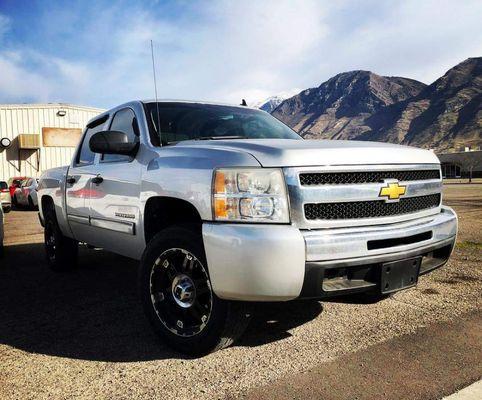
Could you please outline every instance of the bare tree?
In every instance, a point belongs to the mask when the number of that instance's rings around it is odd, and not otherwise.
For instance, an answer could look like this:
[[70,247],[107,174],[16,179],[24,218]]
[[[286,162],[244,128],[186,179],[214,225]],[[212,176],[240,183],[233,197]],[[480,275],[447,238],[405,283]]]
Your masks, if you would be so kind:
[[469,183],[471,183],[474,169],[482,165],[482,157],[480,152],[472,152],[468,151],[470,152],[463,153],[460,159],[460,165],[462,170],[467,173],[469,179]]

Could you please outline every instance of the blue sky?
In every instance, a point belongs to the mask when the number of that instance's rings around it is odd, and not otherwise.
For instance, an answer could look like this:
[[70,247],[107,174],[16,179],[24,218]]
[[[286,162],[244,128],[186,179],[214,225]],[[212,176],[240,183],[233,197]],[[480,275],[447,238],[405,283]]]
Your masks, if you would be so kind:
[[154,97],[149,40],[153,39],[156,55],[159,97],[234,102],[246,97],[251,104],[274,94],[289,93],[318,85],[337,73],[357,69],[370,70],[382,75],[404,76],[430,83],[451,67],[467,58],[482,55],[482,0],[436,1],[407,0],[403,1],[329,1],[315,0],[293,1],[278,0],[212,1],[114,1],[0,0],[0,102],[64,102],[107,108],[132,99]]

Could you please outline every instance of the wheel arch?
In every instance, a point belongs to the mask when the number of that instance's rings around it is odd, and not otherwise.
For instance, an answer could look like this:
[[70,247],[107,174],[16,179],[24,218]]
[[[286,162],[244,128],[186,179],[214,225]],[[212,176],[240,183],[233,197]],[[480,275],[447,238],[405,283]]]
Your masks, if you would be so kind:
[[45,216],[48,211],[53,211],[55,214],[55,205],[54,201],[52,197],[48,195],[43,195],[41,198],[41,209],[43,218],[45,218]]
[[188,201],[178,198],[166,196],[155,196],[148,199],[144,209],[144,234],[146,245],[160,231],[168,227],[183,224],[187,224],[191,225],[193,229],[201,235],[202,223],[202,219],[199,212],[195,206]]

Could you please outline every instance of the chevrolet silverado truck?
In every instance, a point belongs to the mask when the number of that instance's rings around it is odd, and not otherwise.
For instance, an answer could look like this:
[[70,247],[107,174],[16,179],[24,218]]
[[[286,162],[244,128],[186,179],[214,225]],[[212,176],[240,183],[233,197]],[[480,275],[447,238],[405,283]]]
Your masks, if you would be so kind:
[[439,160],[431,151],[404,146],[372,142],[306,140],[266,112],[246,107],[178,101],[133,101],[105,112],[89,122],[70,165],[46,171],[41,178],[38,191],[40,219],[45,231],[45,251],[52,270],[60,271],[75,267],[79,243],[114,252],[140,261],[138,285],[141,301],[149,321],[164,341],[179,351],[191,354],[204,354],[230,345],[247,326],[253,302],[282,302],[297,299],[323,299],[347,294],[370,293],[380,297],[416,285],[419,277],[445,264],[454,246],[457,230],[457,216],[451,208],[442,205],[442,180]]

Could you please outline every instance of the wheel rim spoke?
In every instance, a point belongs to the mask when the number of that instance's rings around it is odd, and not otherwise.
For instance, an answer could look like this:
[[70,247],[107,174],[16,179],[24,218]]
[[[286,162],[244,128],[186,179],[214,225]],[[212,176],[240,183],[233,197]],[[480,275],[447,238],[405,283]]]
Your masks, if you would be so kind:
[[191,307],[187,310],[189,311],[192,317],[201,322],[203,322],[202,319],[202,318],[205,314],[206,316],[207,310],[203,308],[203,307],[199,302],[195,302],[193,305],[193,307]]
[[152,305],[159,319],[168,330],[179,336],[186,337],[193,336],[201,332],[208,323],[211,313],[213,296],[207,272],[202,263],[191,253],[185,249],[173,248],[163,252],[155,262],[151,270],[150,283],[151,299]]
[[186,254],[183,261],[182,269],[185,271],[192,271],[194,266],[194,259],[190,254]]
[[207,281],[200,279],[196,280],[194,280],[194,281],[196,288],[196,292],[198,296],[200,296],[206,293],[209,293],[210,291]]

